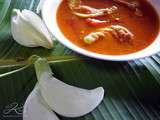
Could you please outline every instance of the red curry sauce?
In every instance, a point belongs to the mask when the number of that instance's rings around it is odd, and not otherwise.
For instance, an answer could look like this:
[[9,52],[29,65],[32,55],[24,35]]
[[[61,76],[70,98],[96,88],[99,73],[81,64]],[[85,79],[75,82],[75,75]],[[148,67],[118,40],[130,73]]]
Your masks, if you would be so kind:
[[[116,15],[120,18],[120,21],[112,21],[107,24],[107,26],[112,25],[120,25],[125,27],[131,31],[134,35],[134,38],[131,43],[122,43],[117,40],[113,39],[106,38],[102,40],[99,40],[94,43],[89,45],[87,44],[82,40],[84,36],[96,30],[98,28],[87,25],[84,19],[77,16],[73,15],[67,4],[67,0],[63,0],[60,6],[59,7],[57,14],[57,21],[60,29],[66,38],[67,38],[73,43],[80,47],[89,51],[90,51],[102,54],[117,55],[127,54],[135,52],[143,49],[150,45],[154,40],[159,32],[159,21],[158,16],[154,9],[149,3],[144,0],[140,0],[141,8],[143,15],[142,17],[138,16],[135,15],[133,11],[122,5],[116,3],[111,0],[82,0],[83,5],[92,6],[90,7],[98,8],[102,8],[111,7],[114,5],[118,7],[118,11]],[[107,20],[110,18],[107,16],[103,17],[105,16],[97,18],[100,20]]]

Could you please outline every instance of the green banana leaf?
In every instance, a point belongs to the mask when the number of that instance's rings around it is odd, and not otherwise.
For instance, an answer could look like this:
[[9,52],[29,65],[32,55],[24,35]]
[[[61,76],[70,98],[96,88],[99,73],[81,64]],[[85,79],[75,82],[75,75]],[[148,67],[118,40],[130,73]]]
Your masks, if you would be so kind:
[[[125,62],[116,62],[102,61],[84,57],[80,56],[76,54],[59,43],[55,41],[55,46],[52,50],[48,50],[43,48],[28,48],[18,45],[13,39],[10,32],[10,17],[12,9],[14,8],[35,10],[39,0],[0,0],[0,74],[1,74],[20,68],[26,64],[27,58],[34,54],[47,58],[50,62],[52,69],[56,76],[58,78],[66,83],[76,86],[88,89],[94,88],[98,86],[103,86],[105,90],[105,97],[103,101],[94,111],[89,114],[79,118],[73,118],[76,120],[160,120],[160,54],[155,55],[151,57],[133,61]],[[30,66],[30,67],[10,75],[0,78],[0,120],[22,120],[23,105],[27,97],[34,87],[37,81],[34,66]],[[71,118],[66,118],[59,116],[61,120],[71,120]]]

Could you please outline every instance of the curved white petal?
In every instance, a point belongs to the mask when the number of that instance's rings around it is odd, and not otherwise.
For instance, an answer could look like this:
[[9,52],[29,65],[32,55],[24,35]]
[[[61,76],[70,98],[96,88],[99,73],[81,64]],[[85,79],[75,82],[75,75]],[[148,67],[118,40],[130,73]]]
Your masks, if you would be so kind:
[[63,116],[70,117],[77,117],[82,116],[90,112],[96,108],[99,105],[102,100],[104,96],[104,89],[101,87],[92,90],[88,90],[72,86],[65,83],[59,80],[52,76],[52,73],[50,68],[46,60],[44,59],[39,59],[35,64],[36,71],[39,83],[40,90],[42,95],[46,102],[54,111]]
[[53,46],[53,42],[51,36],[46,27],[44,23],[40,17],[33,12],[28,10],[22,10],[22,12],[19,11],[21,10],[15,9],[14,9],[12,14],[11,23],[11,30],[14,40],[18,42],[20,44],[24,46],[31,47],[36,47],[41,46],[47,48],[52,48]]
[[44,102],[43,98],[42,98],[38,88],[39,87],[35,87],[35,88],[31,93],[27,99],[24,106],[23,115],[23,120],[59,120],[59,119],[54,112],[50,109],[49,109],[48,105]]

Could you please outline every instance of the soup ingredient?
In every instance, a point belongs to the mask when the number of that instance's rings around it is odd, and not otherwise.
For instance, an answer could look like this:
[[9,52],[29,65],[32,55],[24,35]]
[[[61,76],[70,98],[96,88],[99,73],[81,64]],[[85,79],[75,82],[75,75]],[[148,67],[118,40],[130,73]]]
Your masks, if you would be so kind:
[[27,10],[22,10],[22,13],[20,10],[16,9],[14,9],[12,14],[11,23],[11,30],[14,40],[18,43],[24,46],[29,47],[36,47],[41,46],[50,49],[53,47],[53,43],[52,38],[44,23],[39,16],[34,13],[34,12]]
[[85,20],[87,24],[88,25],[94,27],[101,27],[107,25],[107,23],[110,21],[100,20],[92,18],[89,18]]
[[75,10],[75,9],[79,8],[80,4],[81,4],[81,0],[68,0],[68,5],[71,10]]
[[126,6],[127,7],[135,11],[135,15],[139,16],[143,16],[143,14],[141,10],[139,9],[140,5],[141,4],[137,1],[134,1],[128,2],[124,0],[113,0],[113,1]]
[[75,12],[74,10],[73,14],[82,18],[90,18],[104,16],[108,15],[112,17],[112,13],[113,14],[119,9],[115,6],[111,6],[113,7],[102,9],[98,9],[92,8],[88,9],[89,11],[89,13],[83,13]]
[[102,32],[93,32],[84,37],[84,42],[87,44],[91,44],[98,40],[98,39],[106,37],[104,36],[106,35]]
[[39,83],[40,91],[44,99],[49,106],[57,113],[63,116],[70,117],[77,117],[82,116],[90,112],[96,108],[99,105],[103,98],[104,94],[104,89],[101,87],[92,90],[88,90],[72,86],[65,83],[59,80],[52,76],[53,74],[49,65],[46,60],[46,59],[39,58],[35,63],[35,66],[37,77]]
[[107,33],[108,35],[108,33],[112,35],[114,38],[123,43],[125,42],[129,42],[134,39],[134,37],[133,33],[126,28],[122,26],[118,25],[112,25],[110,26],[105,28],[101,28],[100,31],[104,32],[102,33]]
[[36,86],[27,99],[24,106],[23,113],[23,120],[59,120],[59,119],[55,113],[50,109],[48,105],[47,105],[42,97],[40,92],[38,86]]
[[107,28],[101,29],[102,30],[106,31],[107,30],[107,32],[111,33],[113,36],[115,38],[121,42],[128,42],[132,40],[133,40],[134,36],[132,33],[133,32],[131,32],[126,28],[122,26],[118,25],[114,25],[110,26],[110,29],[105,29]]
[[114,38],[123,43],[126,42],[131,42],[129,41],[133,40],[134,36],[128,29],[122,26],[118,25],[111,25],[111,26],[103,28],[98,29],[98,32],[91,32],[91,33],[84,37],[84,42],[88,44],[91,44],[98,40],[102,38],[107,38],[110,33]]
[[87,18],[85,21],[87,25],[91,26],[92,27],[103,27],[107,25],[112,22],[117,22],[115,23],[120,22],[120,18],[115,18],[111,20],[100,20],[93,18]]
[[[72,10],[73,14],[74,14],[80,17],[85,18],[97,17],[101,16],[110,15],[114,13],[116,11],[117,11],[118,8],[115,6],[110,7],[112,8],[98,9],[91,7],[83,5],[81,5],[81,0],[68,0],[68,5],[71,10]],[[84,12],[86,13],[83,13]]]
[[76,11],[82,13],[94,13],[98,10],[97,9],[89,6],[83,5],[80,6],[74,9]]

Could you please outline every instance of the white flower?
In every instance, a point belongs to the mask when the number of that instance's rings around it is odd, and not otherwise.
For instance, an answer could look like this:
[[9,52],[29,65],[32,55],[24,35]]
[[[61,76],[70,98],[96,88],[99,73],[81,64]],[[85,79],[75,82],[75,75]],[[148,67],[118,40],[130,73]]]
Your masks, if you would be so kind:
[[28,97],[25,103],[23,111],[23,120],[60,120],[57,116],[49,107],[45,102],[42,97],[39,90],[39,89],[37,85]]
[[16,9],[14,9],[12,14],[11,23],[11,30],[14,40],[18,43],[24,46],[29,47],[36,47],[41,46],[50,49],[53,47],[53,43],[51,35],[48,30],[41,18],[33,12],[28,10],[22,10],[22,13],[20,10]]
[[104,96],[104,89],[101,87],[99,87],[95,89],[90,90],[84,89],[69,85],[59,80],[52,76],[53,74],[49,65],[45,59],[39,58],[35,63],[35,67],[39,85],[40,91],[42,96],[46,102],[50,107],[54,111],[59,114],[66,117],[77,117],[82,116],[90,112],[96,108],[100,103],[102,100]]

